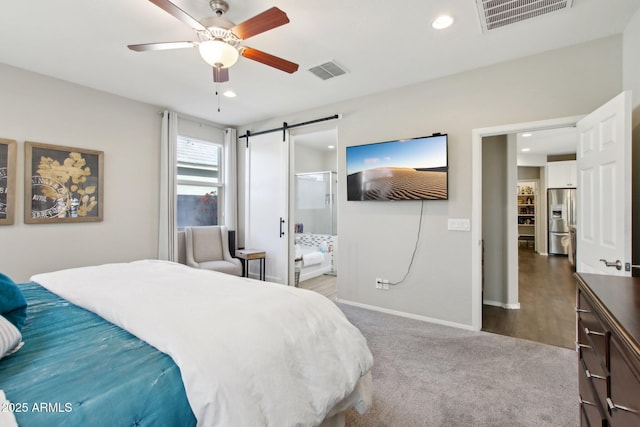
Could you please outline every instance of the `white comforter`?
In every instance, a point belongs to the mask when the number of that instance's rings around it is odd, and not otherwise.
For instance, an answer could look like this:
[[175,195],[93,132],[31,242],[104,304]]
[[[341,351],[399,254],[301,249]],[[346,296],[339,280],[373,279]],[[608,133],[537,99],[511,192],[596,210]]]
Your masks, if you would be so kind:
[[330,300],[314,292],[202,270],[164,261],[146,260],[72,269],[32,276],[32,280],[73,303],[96,313],[171,356],[180,369],[189,402],[200,426],[278,426],[317,426],[335,405],[351,393],[359,380],[372,366],[373,360],[365,339]]

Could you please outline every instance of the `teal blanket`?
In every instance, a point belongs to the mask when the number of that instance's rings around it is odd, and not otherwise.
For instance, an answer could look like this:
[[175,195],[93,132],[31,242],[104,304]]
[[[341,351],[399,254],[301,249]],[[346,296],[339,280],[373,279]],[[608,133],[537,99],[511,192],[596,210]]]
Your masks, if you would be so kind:
[[71,304],[34,283],[19,284],[28,304],[27,317],[22,332],[24,345],[18,352],[0,360],[0,387],[5,393],[19,425],[29,427],[74,426],[195,426],[196,420],[188,403],[179,370],[170,357],[96,315]]

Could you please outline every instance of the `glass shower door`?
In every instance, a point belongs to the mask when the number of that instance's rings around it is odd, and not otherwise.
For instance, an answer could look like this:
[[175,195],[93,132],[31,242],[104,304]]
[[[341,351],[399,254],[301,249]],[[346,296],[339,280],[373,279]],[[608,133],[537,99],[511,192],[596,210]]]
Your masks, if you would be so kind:
[[337,231],[336,229],[335,188],[335,173],[331,172],[314,172],[310,173],[302,173],[296,174],[295,204],[295,221],[297,233],[308,233],[330,235],[335,235]]

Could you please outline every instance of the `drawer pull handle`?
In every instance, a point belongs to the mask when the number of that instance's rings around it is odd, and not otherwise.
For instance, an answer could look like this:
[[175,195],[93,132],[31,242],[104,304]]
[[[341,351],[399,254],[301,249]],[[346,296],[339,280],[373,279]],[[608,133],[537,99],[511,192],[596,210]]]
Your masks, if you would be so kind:
[[592,374],[589,370],[585,370],[585,374],[588,378],[592,378],[602,380],[606,380],[606,377],[600,376],[601,375]]
[[620,405],[615,405],[611,399],[612,398],[607,398],[607,404],[609,408],[609,409],[612,414],[619,410],[621,411],[628,412],[636,414],[640,414],[640,412],[637,411],[633,409]]
[[580,397],[579,396],[579,400],[580,404],[593,406],[597,406],[596,405],[595,403],[584,400]]
[[584,309],[576,308],[576,312],[579,313],[591,313],[591,311]]
[[601,332],[592,331],[585,327],[584,329],[586,334],[589,335],[601,336],[605,336],[605,333]]
[[592,347],[588,345],[580,343],[576,343],[576,345],[577,349],[582,348],[591,349]]

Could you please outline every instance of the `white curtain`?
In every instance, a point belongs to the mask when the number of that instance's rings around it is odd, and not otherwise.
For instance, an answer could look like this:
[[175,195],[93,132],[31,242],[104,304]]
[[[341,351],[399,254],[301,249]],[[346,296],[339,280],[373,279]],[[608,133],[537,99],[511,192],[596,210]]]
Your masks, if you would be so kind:
[[174,112],[164,111],[162,117],[160,165],[160,179],[159,234],[158,257],[161,260],[178,261],[178,247],[176,221],[176,195],[177,189],[176,184],[177,160],[176,162],[177,153],[176,149],[177,143],[178,114]]
[[227,226],[229,230],[237,230],[237,136],[236,129],[228,128],[224,132],[224,181],[225,185],[224,196],[224,214],[223,223]]

